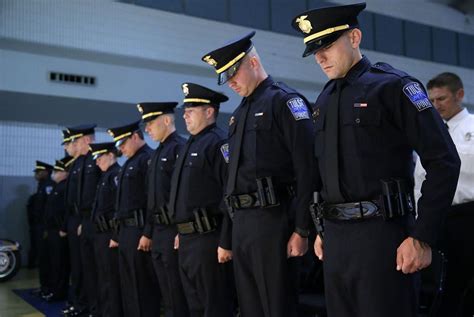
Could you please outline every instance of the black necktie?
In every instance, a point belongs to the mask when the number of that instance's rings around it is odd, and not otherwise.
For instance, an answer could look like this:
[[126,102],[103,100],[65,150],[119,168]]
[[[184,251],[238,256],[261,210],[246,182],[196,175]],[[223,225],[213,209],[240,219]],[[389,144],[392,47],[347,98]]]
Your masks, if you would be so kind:
[[240,156],[240,152],[242,145],[243,134],[245,127],[246,121],[250,107],[250,103],[246,101],[246,103],[242,110],[240,117],[238,118],[236,135],[235,136],[234,146],[230,154],[229,166],[228,171],[228,176],[226,188],[226,195],[231,195],[235,188],[238,166]]
[[82,188],[84,179],[84,175],[86,164],[86,156],[82,156],[80,162],[79,160],[80,165],[80,169],[78,177],[78,182],[76,198],[77,207],[80,208],[81,203],[82,199]]
[[171,219],[175,213],[176,202],[181,172],[190,146],[194,140],[194,136],[191,136],[182,150],[176,162],[175,168],[173,172],[171,183],[169,206],[169,215]]
[[327,201],[331,203],[337,203],[344,202],[343,196],[340,190],[339,169],[339,125],[339,110],[340,98],[343,82],[342,78],[341,79],[336,80],[336,88],[331,97],[326,117],[326,129],[324,141],[325,143],[325,172]]
[[162,143],[155,152],[150,163],[150,167],[148,175],[148,185],[147,210],[154,212],[154,210],[156,207],[156,175],[159,173],[158,168],[158,162],[160,154],[162,150]]
[[118,213],[120,205],[121,197],[121,192],[122,182],[124,175],[126,171],[127,165],[128,164],[130,160],[128,159],[127,159],[122,167],[118,176],[117,190],[116,199],[116,205],[115,203],[116,208],[116,212]]

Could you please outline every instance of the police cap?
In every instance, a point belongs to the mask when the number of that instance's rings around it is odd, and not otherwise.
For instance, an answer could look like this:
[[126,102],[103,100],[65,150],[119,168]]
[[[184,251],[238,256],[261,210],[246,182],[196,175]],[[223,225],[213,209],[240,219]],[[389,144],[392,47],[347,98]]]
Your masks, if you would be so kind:
[[94,160],[95,160],[102,155],[111,152],[117,155],[117,151],[114,142],[106,142],[104,143],[94,143],[89,146]]
[[182,90],[185,97],[183,100],[183,108],[193,107],[205,105],[209,105],[214,107],[218,109],[220,107],[220,103],[226,102],[229,98],[225,95],[200,85],[192,83],[182,83]]
[[141,115],[142,119],[145,123],[153,120],[159,116],[168,113],[174,113],[174,109],[178,104],[178,102],[145,102],[137,104],[137,108]]
[[64,145],[70,142],[71,138],[70,140],[70,134],[68,130],[62,130],[62,134],[63,138],[61,145]]
[[67,130],[69,132],[70,136],[69,135],[70,142],[72,142],[77,139],[83,136],[87,135],[91,135],[95,133],[95,130],[96,124],[85,124],[81,125],[72,127],[68,127]]
[[67,172],[74,161],[75,160],[74,157],[70,156],[66,156],[59,160],[56,160],[54,167],[54,171],[65,171]]
[[303,57],[316,53],[320,49],[334,42],[346,31],[355,28],[359,26],[357,18],[358,14],[366,7],[366,2],[348,5],[329,6],[313,9],[300,14],[292,20],[292,26],[304,36],[304,43],[306,46]]
[[140,120],[130,124],[118,127],[108,129],[108,133],[113,137],[113,142],[115,143],[115,147],[118,148],[130,137],[135,133],[135,132],[140,131]]
[[44,162],[37,160],[36,162],[35,169],[32,171],[36,172],[44,170],[48,171],[52,171],[53,170],[53,166]]
[[236,72],[246,54],[252,49],[253,45],[251,38],[255,35],[255,31],[253,31],[248,34],[230,42],[223,46],[208,53],[202,57],[202,60],[215,68],[215,70],[218,75],[218,84],[221,85],[228,81]]

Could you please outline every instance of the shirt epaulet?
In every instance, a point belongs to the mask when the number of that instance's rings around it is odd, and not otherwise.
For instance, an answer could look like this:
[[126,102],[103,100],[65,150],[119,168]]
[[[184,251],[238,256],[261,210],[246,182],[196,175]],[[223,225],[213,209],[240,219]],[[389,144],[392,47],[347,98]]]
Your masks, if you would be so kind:
[[295,90],[289,87],[285,84],[281,82],[274,82],[272,85],[272,86],[280,89],[286,93],[289,94],[298,94]]
[[371,68],[377,71],[380,71],[386,73],[392,74],[397,76],[401,78],[410,77],[408,74],[400,70],[394,68],[390,65],[386,63],[380,62],[376,62],[378,63],[373,64]]

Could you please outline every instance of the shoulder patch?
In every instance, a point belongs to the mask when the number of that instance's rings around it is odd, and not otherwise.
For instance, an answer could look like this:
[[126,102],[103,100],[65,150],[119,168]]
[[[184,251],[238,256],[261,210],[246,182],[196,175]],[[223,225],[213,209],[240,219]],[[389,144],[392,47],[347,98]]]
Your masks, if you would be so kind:
[[410,82],[403,87],[403,92],[417,109],[420,112],[424,110],[432,107],[432,105],[426,94],[418,82]]
[[309,119],[310,117],[309,116],[308,109],[305,102],[304,102],[302,98],[298,97],[291,99],[287,101],[287,105],[296,121],[304,119]]
[[227,142],[220,147],[220,150],[226,163],[229,163],[229,159],[230,155],[229,150],[229,145]]
[[46,194],[49,195],[51,194],[53,187],[51,186],[46,186],[45,189]]

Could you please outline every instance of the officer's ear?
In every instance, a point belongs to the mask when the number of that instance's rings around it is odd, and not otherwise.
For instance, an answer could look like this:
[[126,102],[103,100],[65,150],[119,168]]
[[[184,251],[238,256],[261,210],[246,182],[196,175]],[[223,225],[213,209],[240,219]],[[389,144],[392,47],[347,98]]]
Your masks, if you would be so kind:
[[168,115],[164,115],[163,118],[163,123],[166,127],[170,126],[172,121],[171,122],[171,117]]
[[461,88],[457,90],[455,94],[456,102],[459,106],[460,106],[464,97],[464,90],[465,89]]
[[360,29],[356,28],[350,31],[349,36],[352,48],[358,48],[360,45],[362,38],[362,33]]

